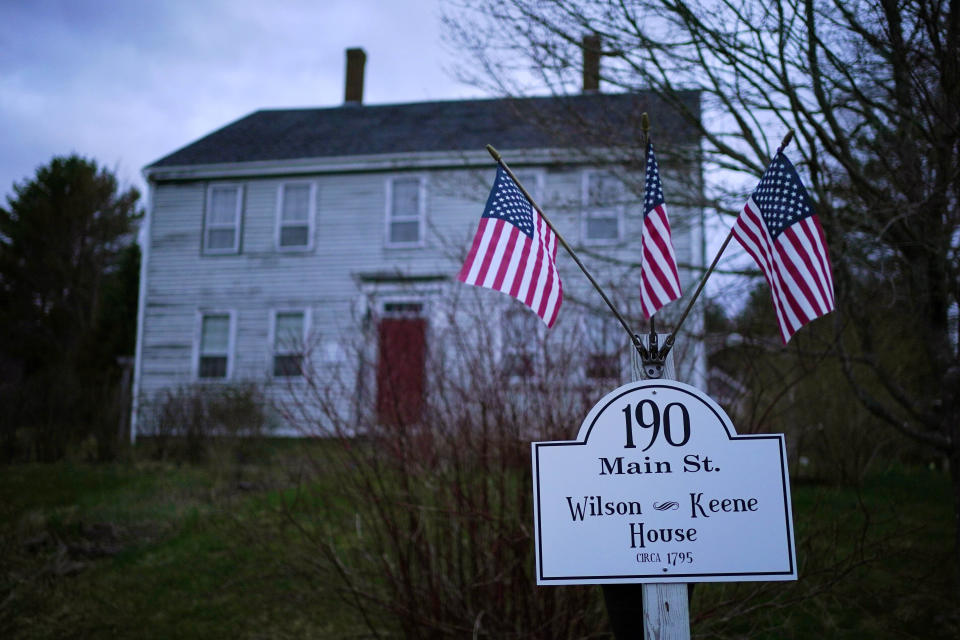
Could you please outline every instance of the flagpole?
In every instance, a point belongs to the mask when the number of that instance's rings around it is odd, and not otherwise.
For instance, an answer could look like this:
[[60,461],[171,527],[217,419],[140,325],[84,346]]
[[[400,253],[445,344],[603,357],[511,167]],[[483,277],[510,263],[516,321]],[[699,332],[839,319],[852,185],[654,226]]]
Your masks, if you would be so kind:
[[518,180],[515,175],[503,159],[499,152],[491,145],[487,144],[486,149],[497,163],[503,168],[538,213],[545,223],[553,232],[556,236],[558,241],[564,248],[600,295],[603,300],[628,334],[632,343],[642,357],[646,358],[648,354],[638,335],[634,333],[632,329],[576,254],[557,229],[536,203],[530,194]]
[[[665,357],[674,344],[676,335],[691,310],[693,305],[702,291],[708,278],[711,275],[733,236],[733,228],[732,226],[727,236],[709,267],[702,278],[698,286],[679,319],[673,330],[666,340],[660,353],[661,358]],[[791,128],[784,137],[774,157],[779,154],[785,149],[792,139],[795,131]]]

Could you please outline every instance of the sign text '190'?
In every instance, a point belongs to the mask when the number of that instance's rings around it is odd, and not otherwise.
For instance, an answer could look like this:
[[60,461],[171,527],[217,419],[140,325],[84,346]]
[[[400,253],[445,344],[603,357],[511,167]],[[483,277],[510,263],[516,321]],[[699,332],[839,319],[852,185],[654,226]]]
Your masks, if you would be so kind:
[[[691,433],[690,417],[688,410],[682,403],[674,402],[667,404],[662,411],[657,403],[649,399],[643,399],[634,406],[628,403],[623,409],[625,419],[626,441],[625,448],[636,448],[634,441],[634,419],[640,428],[651,430],[649,442],[641,451],[647,451],[656,441],[661,431],[661,423],[663,435],[669,445],[681,447],[688,443]],[[678,415],[682,424],[676,426],[675,421]]]

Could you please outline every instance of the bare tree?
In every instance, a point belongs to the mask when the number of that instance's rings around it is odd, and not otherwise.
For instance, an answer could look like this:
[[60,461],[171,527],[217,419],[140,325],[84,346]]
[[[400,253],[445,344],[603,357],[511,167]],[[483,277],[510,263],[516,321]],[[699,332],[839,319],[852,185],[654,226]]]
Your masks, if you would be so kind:
[[[605,63],[601,77],[607,88],[618,91],[650,90],[675,107],[701,135],[707,190],[719,212],[735,214],[788,128],[798,133],[793,152],[829,239],[839,304],[830,335],[818,329],[804,345],[836,356],[856,398],[879,420],[948,460],[953,484],[958,571],[960,567],[960,361],[957,349],[956,305],[960,295],[960,210],[958,203],[960,136],[960,7],[954,0],[804,0],[688,2],[681,0],[602,0],[586,3],[569,0],[467,0],[446,18],[452,46],[470,54],[460,71],[465,78],[504,95],[528,90],[567,93],[579,77],[585,35],[600,36]],[[701,91],[702,117],[685,107],[685,90]]]
[[[320,530],[292,510],[291,516],[325,562],[321,570],[334,570],[340,595],[362,617],[373,637],[443,638],[448,637],[573,638],[602,637],[602,610],[597,591],[586,588],[535,590],[532,533],[528,520],[532,505],[529,441],[569,438],[571,416],[581,416],[612,381],[571,377],[582,355],[574,328],[526,336],[522,350],[512,350],[507,342],[497,351],[497,329],[487,320],[490,304],[480,305],[480,289],[457,287],[446,299],[450,304],[432,315],[431,346],[425,368],[429,390],[418,404],[409,396],[409,385],[390,370],[407,368],[370,347],[377,342],[370,334],[344,340],[344,347],[356,369],[314,371],[304,366],[302,385],[294,386],[279,408],[289,423],[324,442],[310,449],[316,476],[335,480],[318,500],[333,505]],[[513,300],[507,305],[535,323],[541,322]],[[376,376],[377,391],[355,381]]]

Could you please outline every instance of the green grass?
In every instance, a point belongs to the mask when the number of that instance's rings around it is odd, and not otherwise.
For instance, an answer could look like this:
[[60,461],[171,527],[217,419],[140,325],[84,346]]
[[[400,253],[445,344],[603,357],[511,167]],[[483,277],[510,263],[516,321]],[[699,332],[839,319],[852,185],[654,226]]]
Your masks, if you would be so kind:
[[[749,585],[705,585],[699,587],[693,613],[714,612],[695,627],[711,637],[788,638],[835,638],[840,639],[885,638],[950,639],[960,637],[960,613],[953,564],[953,516],[948,475],[940,472],[896,467],[869,477],[860,489],[823,486],[793,486],[793,502],[799,573],[798,582],[762,584],[759,597],[752,593],[757,588]],[[749,615],[727,620],[717,604],[732,601],[731,610],[752,595],[748,607],[757,606]]]
[[[284,446],[258,462],[241,464],[227,457],[199,466],[138,462],[100,466],[72,463],[0,467],[0,638],[364,638],[362,619],[336,597],[335,578],[302,532],[283,512],[291,509],[312,532],[350,539],[354,524],[336,491],[336,477],[312,477],[309,492],[298,492],[299,464],[296,446]],[[697,586],[692,607],[694,637],[755,638],[960,638],[952,563],[952,515],[948,477],[940,471],[896,468],[869,478],[861,489],[797,485],[793,492],[800,581],[785,583],[706,584]]]
[[[293,531],[277,531],[279,492],[267,490],[237,490],[236,472],[212,466],[197,467],[142,463],[95,466],[65,464],[0,467],[0,570],[0,638],[270,638],[341,637],[359,630],[334,596],[285,565],[306,546]],[[262,474],[263,469],[247,470],[246,476]]]

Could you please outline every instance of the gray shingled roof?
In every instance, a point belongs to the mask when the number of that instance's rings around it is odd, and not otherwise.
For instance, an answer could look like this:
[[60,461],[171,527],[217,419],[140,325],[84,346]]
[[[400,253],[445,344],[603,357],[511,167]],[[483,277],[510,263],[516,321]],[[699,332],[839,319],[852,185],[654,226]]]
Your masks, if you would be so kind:
[[[277,109],[256,111],[152,163],[149,168],[413,152],[482,150],[488,142],[501,149],[529,149],[609,146],[616,140],[626,146],[638,145],[641,139],[640,114],[649,111],[653,124],[653,132],[658,141],[693,142],[697,135],[678,112],[651,93],[629,94],[590,94],[577,96],[512,99],[484,99],[384,105],[347,105],[331,108]],[[683,108],[699,117],[699,93],[692,91],[682,94]]]

